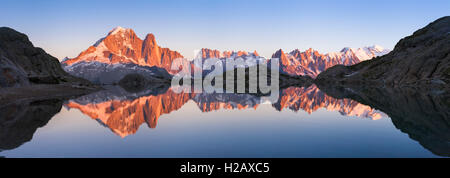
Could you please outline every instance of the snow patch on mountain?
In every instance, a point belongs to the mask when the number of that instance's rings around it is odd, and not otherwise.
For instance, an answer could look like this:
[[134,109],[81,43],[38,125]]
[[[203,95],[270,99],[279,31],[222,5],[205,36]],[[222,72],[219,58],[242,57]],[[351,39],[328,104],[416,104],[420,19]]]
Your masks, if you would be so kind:
[[307,75],[312,77],[316,77],[320,73],[324,71],[328,68],[338,64],[347,65],[351,65],[359,63],[359,62],[371,59],[375,57],[385,55],[391,51],[378,45],[374,45],[372,46],[365,47],[359,48],[353,48],[347,47],[338,52],[331,52],[326,54],[322,54],[315,50],[311,49],[311,48],[303,52],[297,49],[289,53],[283,53],[282,50],[277,51],[272,57],[279,58],[281,62],[280,65],[281,72],[286,74],[293,75]]
[[169,80],[171,76],[166,70],[156,67],[138,66],[140,65],[132,64],[128,63],[128,64],[119,63],[115,64],[108,64],[100,62],[95,61],[93,62],[79,62],[69,66],[63,66],[64,70],[69,73],[75,76],[79,77],[84,78],[94,83],[101,84],[114,84],[119,82],[122,78],[128,74],[140,74],[150,79],[154,79],[154,81]]

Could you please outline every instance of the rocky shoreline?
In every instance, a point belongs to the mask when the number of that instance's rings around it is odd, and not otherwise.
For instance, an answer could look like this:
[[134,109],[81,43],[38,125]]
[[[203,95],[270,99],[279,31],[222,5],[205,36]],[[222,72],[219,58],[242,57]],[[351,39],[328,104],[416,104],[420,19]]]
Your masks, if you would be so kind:
[[19,102],[30,100],[37,100],[58,99],[69,99],[91,93],[103,89],[99,86],[95,86],[89,87],[68,85],[62,84],[55,85],[47,84],[39,84],[35,85],[13,88],[0,88],[0,102],[2,105],[6,105],[10,103]]

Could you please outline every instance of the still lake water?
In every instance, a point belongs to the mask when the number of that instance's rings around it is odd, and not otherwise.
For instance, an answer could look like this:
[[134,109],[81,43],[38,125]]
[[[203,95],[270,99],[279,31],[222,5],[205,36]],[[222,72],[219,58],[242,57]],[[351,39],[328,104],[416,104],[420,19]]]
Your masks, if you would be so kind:
[[[41,123],[30,124],[26,121],[21,122],[11,119],[1,122],[4,136],[0,137],[1,156],[8,157],[184,157],[267,157],[272,158],[295,157],[440,157],[446,154],[435,154],[395,126],[389,115],[350,99],[336,99],[327,95],[314,86],[301,88],[291,87],[283,90],[280,94],[280,99],[275,103],[264,102],[257,96],[245,94],[178,94],[169,89],[136,93],[129,93],[118,87],[112,87],[102,91],[67,101],[61,101],[25,103],[19,111],[32,119],[39,117]],[[31,130],[22,132],[24,127]],[[43,116],[39,112],[50,113]]]

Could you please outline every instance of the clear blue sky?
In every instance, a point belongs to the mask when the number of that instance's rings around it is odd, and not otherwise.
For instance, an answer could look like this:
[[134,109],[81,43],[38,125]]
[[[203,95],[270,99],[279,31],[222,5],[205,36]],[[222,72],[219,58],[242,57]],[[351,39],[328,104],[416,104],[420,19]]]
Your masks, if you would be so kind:
[[180,52],[187,57],[193,57],[193,51],[204,47],[222,50],[244,50],[251,51],[256,50],[262,55],[268,57],[279,48],[288,51],[298,48],[302,50],[311,47],[323,53],[340,50],[344,47],[359,47],[376,44],[392,49],[400,39],[440,17],[450,15],[450,0],[425,0],[421,1],[413,0],[359,0],[312,0],[308,1],[268,0],[183,0],[176,1],[164,0],[153,1],[119,0],[39,0],[2,0],[0,8],[0,26],[7,26],[27,34],[35,45],[41,47],[49,53],[61,59],[66,56],[74,57],[104,36],[114,27],[119,26],[134,29],[140,38],[144,38],[147,33],[154,33],[159,46],[167,47]]

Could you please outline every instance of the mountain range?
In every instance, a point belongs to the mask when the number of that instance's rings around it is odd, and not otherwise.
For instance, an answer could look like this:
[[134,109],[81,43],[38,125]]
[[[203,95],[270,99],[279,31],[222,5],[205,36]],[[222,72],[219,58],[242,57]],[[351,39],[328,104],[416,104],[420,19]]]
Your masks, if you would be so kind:
[[307,75],[315,78],[318,74],[335,65],[341,64],[344,65],[351,65],[356,64],[363,61],[371,59],[375,57],[385,55],[391,51],[378,45],[372,45],[374,46],[359,48],[344,48],[339,52],[333,52],[325,54],[321,54],[316,50],[310,48],[305,51],[301,51],[297,48],[289,53],[286,53],[281,49],[275,52],[272,56],[272,58],[280,58],[280,71],[290,75]]
[[[154,34],[148,34],[143,41],[138,37],[132,29],[127,29],[120,27],[116,27],[108,33],[106,37],[100,39],[94,44],[74,58],[64,58],[61,63],[64,69],[71,74],[80,77],[85,78],[95,83],[116,83],[124,76],[131,73],[139,73],[157,81],[162,78],[166,79],[171,77],[166,73],[173,75],[180,71],[178,70],[171,70],[171,64],[176,58],[184,58],[179,52],[157,46]],[[307,75],[315,78],[321,72],[332,66],[339,64],[350,65],[382,55],[386,54],[390,51],[378,45],[361,48],[345,48],[339,52],[335,52],[322,54],[315,50],[309,49],[303,52],[297,49],[289,53],[284,53],[281,49],[275,52],[271,58],[280,58],[280,69],[282,73],[295,76],[300,75]],[[224,63],[226,59],[239,57],[246,58],[256,58],[260,60],[268,60],[258,54],[257,51],[252,52],[240,51],[226,51],[222,52],[214,49],[202,48],[195,58],[200,58],[204,61],[213,58],[221,59]],[[182,67],[196,67],[188,60],[187,64]]]

